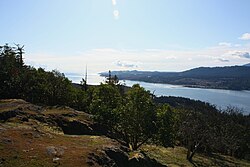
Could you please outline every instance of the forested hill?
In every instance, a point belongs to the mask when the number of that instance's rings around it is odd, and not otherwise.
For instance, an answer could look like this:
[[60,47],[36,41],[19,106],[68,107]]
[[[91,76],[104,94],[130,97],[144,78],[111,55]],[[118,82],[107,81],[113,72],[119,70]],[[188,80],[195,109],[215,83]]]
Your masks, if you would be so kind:
[[[162,83],[179,85],[183,85],[189,87],[211,88],[220,89],[244,90],[250,90],[250,66],[231,66],[229,67],[201,67],[181,72],[174,72],[140,71],[113,71],[111,75],[117,75],[119,79],[124,80],[132,80],[148,82],[155,83]],[[108,73],[104,72],[105,73],[99,73],[103,76],[108,76]]]

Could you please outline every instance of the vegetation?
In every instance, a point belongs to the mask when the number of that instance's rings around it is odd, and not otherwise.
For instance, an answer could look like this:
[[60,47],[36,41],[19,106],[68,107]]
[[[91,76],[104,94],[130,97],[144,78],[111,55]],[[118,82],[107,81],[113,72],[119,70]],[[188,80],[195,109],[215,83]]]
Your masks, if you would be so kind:
[[155,124],[156,120],[156,116],[155,107],[149,92],[145,91],[144,88],[143,88],[138,85],[134,85],[127,93],[126,91],[125,97],[123,101],[123,105],[122,105],[115,111],[119,112],[120,117],[119,122],[116,128],[122,135],[122,139],[126,142],[127,145],[130,145],[133,150],[137,149],[143,144],[153,137],[153,134],[155,134],[157,130]]
[[30,102],[38,104],[53,105],[66,105],[74,107],[80,109],[85,109],[86,105],[83,98],[85,96],[85,92],[83,90],[74,88],[68,78],[65,77],[64,74],[56,70],[51,71],[53,72],[48,72],[41,68],[35,69],[34,67],[28,66],[23,63],[23,53],[18,46],[13,47],[6,44],[6,45],[0,47],[0,93],[2,99],[19,98],[26,100]]
[[[250,70],[249,66],[234,66],[230,67],[213,67],[215,68],[203,67],[197,68],[186,71],[180,72],[161,72],[139,71],[114,71],[113,74],[118,76],[120,79],[127,80],[132,80],[148,82],[153,83],[164,83],[178,85],[183,85],[189,87],[194,87],[209,88],[218,89],[241,90],[250,90]],[[101,76],[107,76],[107,73],[101,73]]]
[[[85,79],[80,86],[76,87],[61,73],[55,70],[48,72],[41,68],[38,69],[25,65],[23,61],[23,48],[18,45],[13,47],[8,45],[0,46],[0,89],[1,99],[20,98],[33,103],[53,106],[54,105],[66,105],[76,109],[90,113],[106,135],[118,141],[132,150],[137,150],[146,144],[168,147],[183,146],[187,148],[186,157],[188,161],[192,162],[196,153],[201,153],[209,155],[218,154],[224,154],[240,158],[249,159],[250,151],[250,116],[243,115],[237,108],[229,108],[220,112],[213,106],[207,103],[183,98],[169,97],[156,97],[139,85],[135,85],[131,88],[127,89],[120,84],[117,76],[112,76],[110,71],[106,83],[96,86],[87,86]],[[57,124],[65,125],[61,120]],[[74,122],[73,124],[78,126],[78,122]],[[74,129],[67,130],[68,133]],[[50,110],[49,113],[55,112]]]
[[176,134],[177,132],[176,141],[178,144],[187,148],[187,154],[186,156],[189,161],[191,161],[196,152],[205,153],[209,155],[213,153],[219,153],[236,157],[249,159],[250,151],[250,143],[248,139],[250,134],[250,115],[243,115],[240,110],[234,107],[229,107],[224,110],[217,110],[215,107],[203,102],[191,100],[186,98],[174,97],[160,97],[155,99],[156,102],[161,104],[168,103],[175,108],[176,112]]
[[173,148],[167,148],[159,146],[153,145],[146,145],[142,147],[142,149],[150,158],[154,158],[155,159],[159,162],[170,167],[192,167],[196,166],[203,167],[217,166],[224,167],[237,167],[235,166],[244,167],[249,167],[250,165],[249,161],[244,160],[235,158],[230,156],[223,155],[218,153],[214,153],[210,155],[199,153],[197,153],[193,159],[192,163],[186,159],[186,154],[187,150],[186,148],[177,146]]
[[[249,161],[237,159],[233,157],[215,153],[209,155],[201,153],[196,153],[191,164],[186,158],[187,149],[183,147],[177,146],[170,148],[150,144],[146,144],[141,147],[139,151],[127,152],[126,149],[121,150],[121,145],[113,140],[102,135],[100,136],[90,115],[83,112],[79,112],[69,107],[55,106],[51,107],[45,106],[37,106],[19,99],[10,99],[8,100],[0,100],[0,149],[0,166],[6,167],[21,166],[77,166],[146,166],[151,161],[146,161],[140,157],[146,154],[150,159],[154,159],[155,165],[160,163],[169,166],[230,166],[250,166]],[[138,165],[132,163],[136,158]],[[8,117],[8,120],[3,121],[3,117]],[[63,135],[69,132],[74,135]],[[13,113],[14,111],[17,115],[3,113]],[[58,124],[61,120],[64,124]],[[82,135],[77,135],[80,131]],[[79,127],[85,127],[83,130]],[[125,164],[131,162],[131,165]],[[90,131],[93,133],[86,133]],[[156,163],[156,159],[159,163]]]

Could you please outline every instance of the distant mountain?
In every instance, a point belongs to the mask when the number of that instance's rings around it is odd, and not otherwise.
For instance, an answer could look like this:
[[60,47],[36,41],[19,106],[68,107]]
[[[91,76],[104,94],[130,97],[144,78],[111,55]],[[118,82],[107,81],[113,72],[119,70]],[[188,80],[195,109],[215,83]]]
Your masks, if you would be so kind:
[[250,67],[250,63],[243,65],[244,66]]
[[[220,89],[244,90],[250,90],[250,68],[247,66],[233,66],[229,67],[201,67],[181,72],[174,72],[142,71],[113,71],[111,75],[117,75],[120,80],[131,80],[148,82],[153,83],[162,83],[178,85],[183,85],[189,87],[211,88]],[[108,73],[104,72],[99,74],[102,76],[108,76]]]

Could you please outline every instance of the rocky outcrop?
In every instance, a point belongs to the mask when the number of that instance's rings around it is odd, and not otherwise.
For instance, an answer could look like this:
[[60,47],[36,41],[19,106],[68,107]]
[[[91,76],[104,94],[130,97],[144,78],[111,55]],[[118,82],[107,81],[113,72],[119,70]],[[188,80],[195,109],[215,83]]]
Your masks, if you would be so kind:
[[[64,134],[73,135],[102,135],[105,131],[100,126],[93,122],[90,115],[86,113],[77,111],[69,107],[61,106],[41,107],[24,101],[20,99],[11,99],[7,100],[1,100],[0,109],[4,111],[0,111],[0,121],[7,121],[12,118],[16,118],[22,122],[27,122],[31,119],[48,125],[52,127],[57,127],[62,130]],[[46,113],[46,111],[54,111],[51,113]]]
[[[94,139],[86,139],[89,137],[83,136],[89,144],[83,148],[89,150],[86,154],[88,157],[86,162],[89,166],[124,167],[160,167],[164,166],[160,164],[153,159],[150,159],[147,155],[142,152],[136,152],[131,156],[130,150],[114,140],[107,138],[110,142],[107,144],[103,144],[105,136],[109,136],[108,133],[107,128],[96,123],[91,119],[91,115],[83,112],[76,111],[68,107],[62,107],[58,106],[50,107],[40,107],[24,101],[15,99],[16,100],[10,100],[0,103],[0,121],[5,122],[11,121],[12,122],[16,122],[21,125],[26,125],[23,127],[30,127],[28,131],[21,131],[20,138],[30,141],[42,142],[46,138],[53,138],[53,128],[68,135],[94,135],[103,139],[93,144]],[[46,155],[50,157],[52,162],[59,166],[62,159],[66,156],[67,148],[59,145],[52,144],[46,147]],[[2,137],[1,142],[5,145],[12,145],[14,140],[10,138]],[[4,127],[0,127],[0,133],[8,131]],[[28,154],[30,149],[24,149],[23,151]],[[2,162],[3,164],[5,160],[0,158],[0,167]],[[56,137],[65,138],[63,134]],[[93,149],[96,143],[98,145],[97,149]],[[46,129],[47,127],[52,129]]]
[[115,165],[119,167],[125,167],[129,165],[128,162],[129,164],[129,157],[127,152],[125,152],[119,148],[105,148],[104,151],[107,156],[114,161]]
[[18,115],[24,114],[23,113],[21,110],[17,109],[15,110],[5,111],[0,113],[0,120],[2,121],[6,121],[11,118],[16,117]]
[[71,121],[64,119],[60,118],[62,119],[57,119],[56,121],[58,125],[62,130],[65,133],[63,134],[74,135],[94,135],[96,134],[94,130],[89,126],[90,125],[84,122],[75,120]]
[[135,152],[133,156],[129,158],[128,152],[123,150],[123,149],[116,147],[112,147],[110,148],[105,148],[102,150],[101,150],[99,154],[91,153],[89,154],[88,161],[89,166],[93,166],[96,164],[106,167],[110,166],[115,167],[167,167],[158,162],[154,159],[149,158],[145,153],[141,152]]

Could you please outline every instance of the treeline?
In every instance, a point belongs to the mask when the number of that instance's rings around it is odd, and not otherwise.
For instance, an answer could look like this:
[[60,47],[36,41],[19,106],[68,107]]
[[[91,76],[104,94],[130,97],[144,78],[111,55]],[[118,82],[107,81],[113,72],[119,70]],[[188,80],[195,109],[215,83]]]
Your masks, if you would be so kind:
[[0,46],[0,98],[21,98],[37,104],[52,105],[66,105],[92,114],[95,121],[99,123],[107,135],[115,139],[124,145],[134,150],[146,143],[161,145],[166,147],[178,145],[184,146],[188,148],[187,159],[191,161],[196,152],[211,154],[215,152],[226,154],[242,158],[249,158],[250,152],[250,116],[245,116],[241,114],[237,108],[229,108],[223,111],[219,111],[213,106],[207,103],[182,98],[170,97],[156,97],[139,85],[135,85],[129,89],[120,84],[118,78],[109,72],[106,82],[97,86],[88,86],[83,79],[79,87],[75,87],[63,74],[57,71],[48,72],[41,68],[37,69],[30,66],[25,65],[23,61],[23,48],[18,45],[13,47],[8,45]]
[[67,78],[63,74],[56,70],[48,72],[41,68],[37,69],[33,67],[25,65],[23,61],[23,56],[24,52],[23,48],[18,45],[14,46],[10,46],[7,44],[0,47],[0,98],[20,98],[36,104],[53,105],[66,105],[80,109],[85,109],[86,105],[84,101],[85,99],[85,93],[83,90],[73,87],[71,81]]

